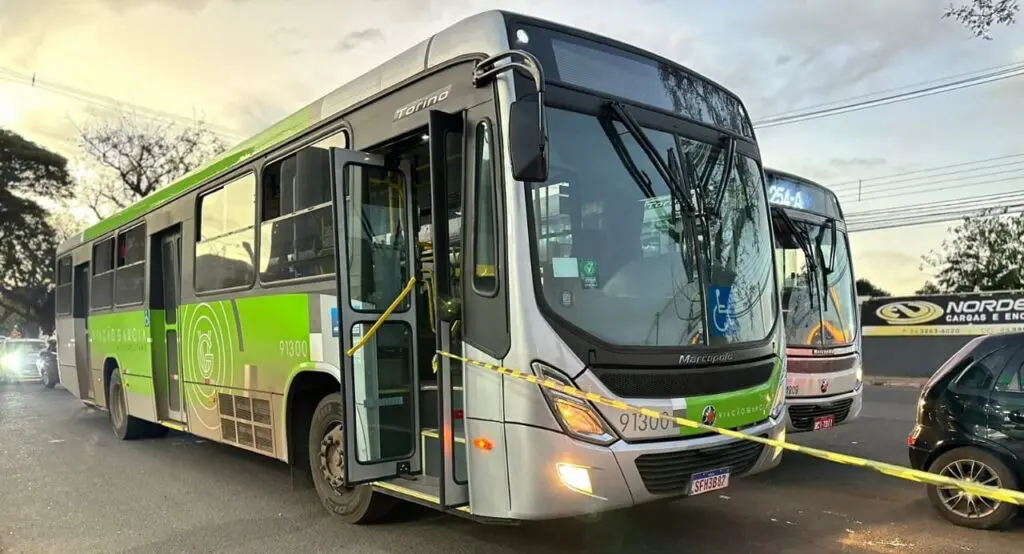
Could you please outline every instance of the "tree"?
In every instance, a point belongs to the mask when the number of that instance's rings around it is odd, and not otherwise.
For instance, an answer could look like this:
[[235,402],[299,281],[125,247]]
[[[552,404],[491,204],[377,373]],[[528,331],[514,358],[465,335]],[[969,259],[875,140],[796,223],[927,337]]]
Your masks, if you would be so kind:
[[917,295],[929,295],[942,294],[943,291],[932,281],[930,280],[925,282],[923,286],[914,293]]
[[44,199],[55,201],[66,199],[71,193],[72,183],[65,158],[38,145],[11,131],[0,129],[0,312],[0,317],[9,323],[12,317],[24,322],[37,324],[45,329],[53,329],[53,268],[56,243],[55,232],[48,220],[48,214],[42,203]]
[[882,297],[887,297],[892,295],[887,291],[878,287],[866,279],[857,279],[855,283],[856,293],[859,296]]
[[129,206],[204,164],[225,150],[226,144],[201,121],[197,119],[192,125],[182,125],[174,122],[141,118],[132,112],[122,110],[114,120],[95,120],[79,131],[79,146],[95,168],[95,177],[83,180],[77,193],[80,203],[91,210],[98,220]]
[[950,231],[950,237],[944,240],[939,251],[933,251],[923,257],[924,265],[934,270],[936,288],[947,292],[968,292],[1016,289],[1024,288],[1024,282],[1021,267],[1024,262],[1024,214],[1006,215],[1006,208],[983,211],[968,217]]
[[955,6],[951,4],[944,12],[942,17],[954,19],[971,31],[976,37],[991,41],[990,30],[993,25],[1011,25],[1015,23],[1016,15],[1019,10],[1018,0],[974,0],[968,5]]

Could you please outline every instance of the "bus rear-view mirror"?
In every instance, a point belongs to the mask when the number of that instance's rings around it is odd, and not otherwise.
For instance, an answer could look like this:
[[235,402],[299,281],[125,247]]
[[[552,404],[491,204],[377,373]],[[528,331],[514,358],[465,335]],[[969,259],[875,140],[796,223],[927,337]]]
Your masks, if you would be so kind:
[[535,92],[522,98],[511,104],[509,130],[511,162],[513,175],[516,180],[526,182],[545,182],[548,178],[548,143],[542,103],[539,102],[538,96]]

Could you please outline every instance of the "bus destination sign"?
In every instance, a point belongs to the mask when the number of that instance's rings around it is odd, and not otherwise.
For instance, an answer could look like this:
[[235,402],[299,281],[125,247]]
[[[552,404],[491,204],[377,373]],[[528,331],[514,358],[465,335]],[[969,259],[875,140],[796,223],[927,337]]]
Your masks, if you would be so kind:
[[768,188],[768,199],[772,204],[817,213],[833,219],[841,219],[841,215],[834,196],[831,192],[821,187],[806,183],[781,175],[766,171]]

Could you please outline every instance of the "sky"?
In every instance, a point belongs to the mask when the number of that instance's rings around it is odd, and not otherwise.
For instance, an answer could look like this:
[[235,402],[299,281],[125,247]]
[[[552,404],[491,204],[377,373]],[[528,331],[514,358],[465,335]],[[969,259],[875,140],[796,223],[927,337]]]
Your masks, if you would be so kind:
[[[201,117],[232,143],[245,138],[463,17],[491,8],[503,8],[557,21],[633,43],[686,65],[738,93],[755,119],[1024,60],[1024,24],[993,30],[993,41],[977,39],[956,23],[939,17],[950,0],[862,0],[855,2],[796,0],[373,0],[0,0],[0,124],[75,160],[75,131],[93,118],[112,117],[110,106],[125,103],[183,119]],[[1024,177],[986,185],[955,181],[941,186],[895,190],[907,184],[870,184],[859,202],[852,181],[1024,152],[1019,113],[1024,85],[1024,77],[839,116],[760,129],[758,135],[764,163],[836,188],[846,214],[1024,188]],[[930,275],[921,268],[921,255],[940,247],[949,224],[930,225],[853,233],[851,240],[856,274],[896,294],[912,294]],[[33,76],[50,88],[24,83]]]

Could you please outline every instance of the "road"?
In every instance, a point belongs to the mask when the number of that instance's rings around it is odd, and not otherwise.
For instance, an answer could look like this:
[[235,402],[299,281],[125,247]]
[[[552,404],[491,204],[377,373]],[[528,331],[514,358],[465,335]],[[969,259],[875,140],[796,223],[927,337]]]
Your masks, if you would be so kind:
[[[44,390],[35,385],[0,387],[0,553],[114,552],[357,552],[364,554],[407,552],[479,553],[544,552],[814,552],[1018,552],[1024,538],[1024,523],[1006,532],[981,532],[952,527],[933,512],[921,486],[791,453],[775,472],[736,482],[727,490],[676,502],[596,517],[593,521],[574,520],[507,526],[487,526],[413,506],[403,507],[387,525],[347,526],[325,515],[310,491],[291,491],[286,466],[259,456],[178,434],[157,440],[119,442],[109,432],[106,414],[89,410],[64,390]],[[827,432],[791,437],[792,441],[905,465],[905,435],[911,426],[916,395],[913,389],[869,387],[862,419]]]

